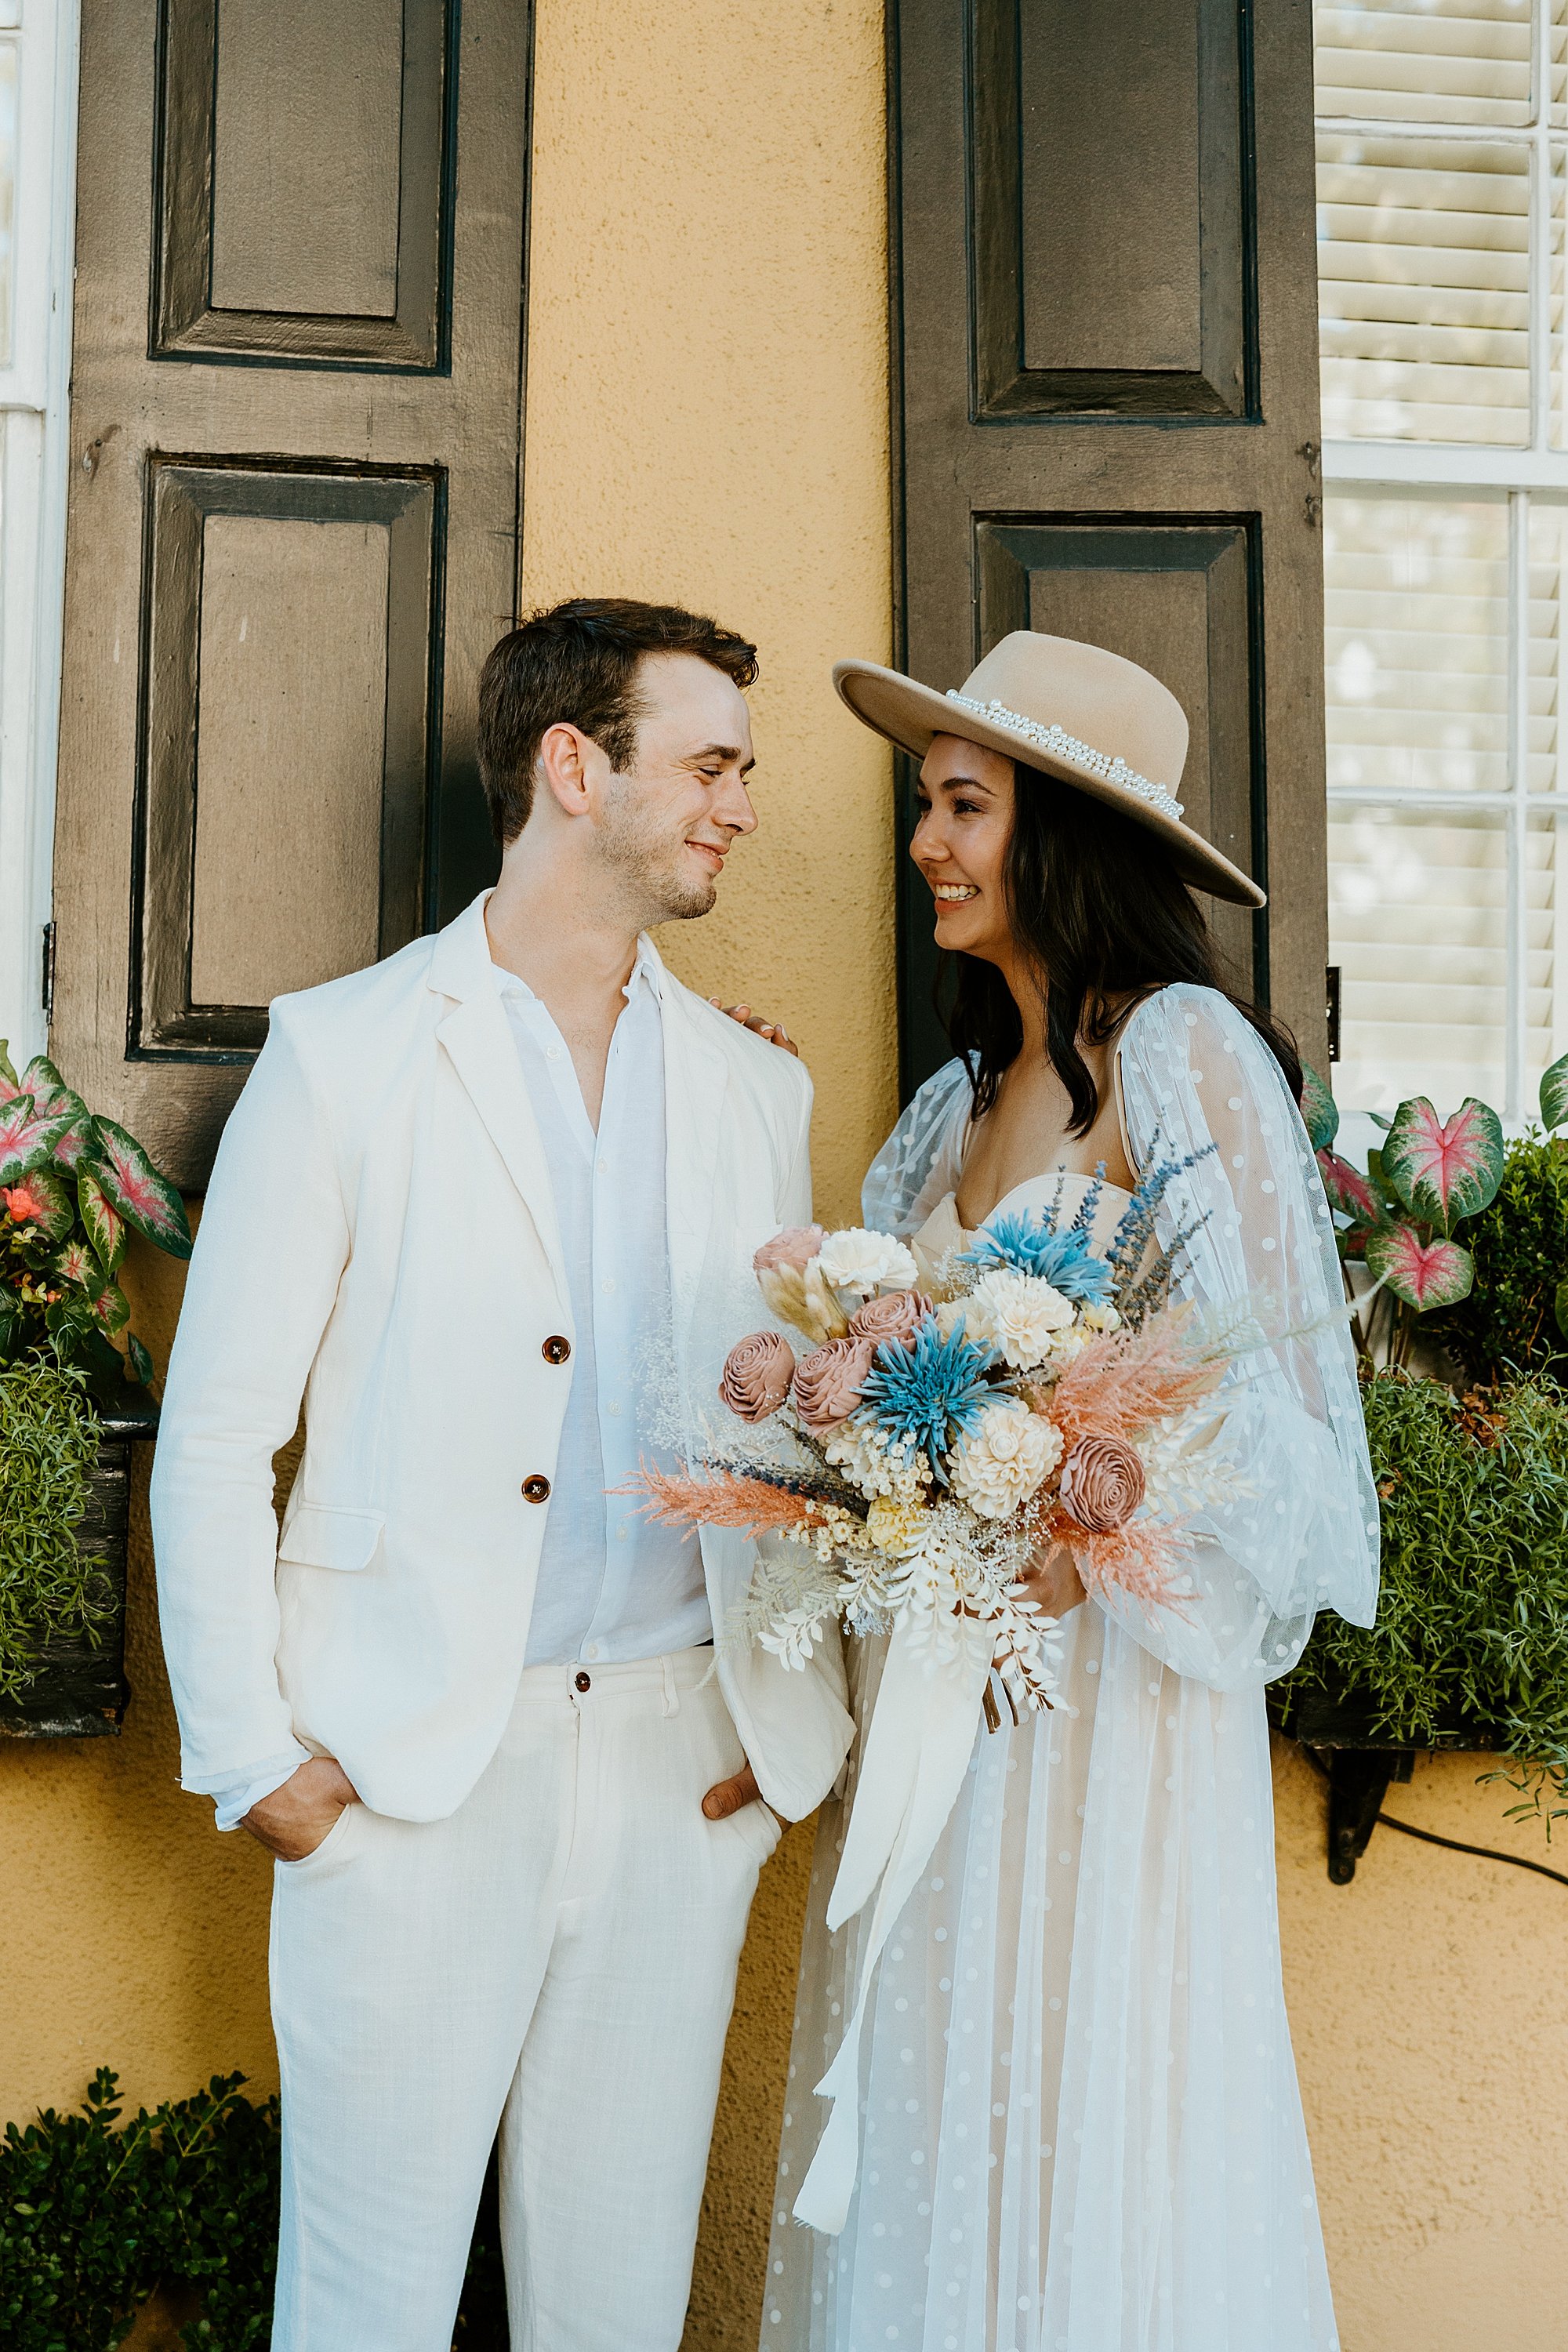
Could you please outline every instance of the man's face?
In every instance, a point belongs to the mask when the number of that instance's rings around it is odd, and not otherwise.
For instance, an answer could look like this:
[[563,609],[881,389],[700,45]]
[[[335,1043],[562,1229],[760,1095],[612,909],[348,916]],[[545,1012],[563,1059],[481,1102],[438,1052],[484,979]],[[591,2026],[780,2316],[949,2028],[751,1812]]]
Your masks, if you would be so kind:
[[641,911],[640,925],[700,916],[712,908],[725,856],[738,837],[755,829],[757,821],[744,781],[753,763],[749,713],[742,693],[723,673],[695,656],[677,654],[644,656],[637,672],[637,693],[642,709],[633,772],[608,777],[600,808],[600,849]]

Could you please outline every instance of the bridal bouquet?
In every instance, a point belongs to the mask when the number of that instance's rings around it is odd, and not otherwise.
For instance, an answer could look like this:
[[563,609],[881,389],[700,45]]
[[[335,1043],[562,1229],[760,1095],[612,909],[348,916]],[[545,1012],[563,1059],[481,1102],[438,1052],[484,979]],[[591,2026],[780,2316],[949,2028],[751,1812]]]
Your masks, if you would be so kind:
[[[1039,1214],[1003,1214],[975,1235],[973,1247],[921,1267],[901,1240],[866,1228],[785,1230],[758,1251],[753,1266],[766,1307],[810,1343],[803,1352],[778,1328],[755,1331],[731,1349],[719,1389],[728,1427],[706,1431],[701,1459],[679,1475],[644,1466],[645,1507],[666,1523],[721,1525],[787,1538],[761,1557],[740,1630],[791,1665],[804,1665],[833,1617],[853,1634],[905,1628],[938,1664],[982,1643],[1010,1708],[1049,1706],[1056,1686],[1060,1635],[1019,1580],[1037,1552],[1065,1544],[1088,1590],[1119,1585],[1147,1607],[1180,1606],[1186,1591],[1184,1526],[1192,1510],[1235,1490],[1235,1475],[1216,1442],[1223,1420],[1210,1405],[1236,1341],[1168,1297],[1186,1234],[1157,1248],[1154,1211],[1183,1163],[1163,1162],[1137,1191],[1103,1256],[1090,1245],[1100,1181],[1065,1224],[1057,1201]],[[993,1727],[1002,1719],[987,1677],[984,1711]]]

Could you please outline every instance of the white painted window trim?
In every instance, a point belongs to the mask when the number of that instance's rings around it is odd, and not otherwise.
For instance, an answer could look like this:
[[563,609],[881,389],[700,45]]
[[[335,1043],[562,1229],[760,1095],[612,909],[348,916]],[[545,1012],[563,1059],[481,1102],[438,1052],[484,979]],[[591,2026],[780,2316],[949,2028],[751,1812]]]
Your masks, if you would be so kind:
[[[1510,447],[1425,442],[1324,439],[1321,458],[1324,482],[1394,493],[1503,498],[1509,506],[1510,668],[1509,786],[1505,792],[1422,792],[1330,785],[1329,805],[1455,814],[1469,811],[1499,812],[1507,817],[1507,932],[1504,1119],[1520,1126],[1535,1108],[1526,1097],[1525,1047],[1528,1022],[1528,970],[1526,951],[1527,828],[1530,819],[1568,813],[1568,793],[1528,792],[1530,502],[1532,495],[1568,499],[1568,450],[1551,446],[1552,150],[1568,148],[1568,124],[1551,121],[1551,14],[1555,0],[1531,0],[1531,121],[1515,127],[1324,114],[1317,116],[1318,130],[1339,134],[1522,146],[1530,150],[1529,324],[1531,363],[1530,446]],[[1563,362],[1568,365],[1568,324],[1564,323]],[[1564,394],[1564,428],[1568,432],[1568,395]]]
[[8,1037],[17,1066],[45,1045],[47,1025],[42,998],[44,930],[49,918],[63,617],[79,11],[78,0],[14,0],[0,8],[0,39],[19,43],[11,364],[0,370],[0,1036]]

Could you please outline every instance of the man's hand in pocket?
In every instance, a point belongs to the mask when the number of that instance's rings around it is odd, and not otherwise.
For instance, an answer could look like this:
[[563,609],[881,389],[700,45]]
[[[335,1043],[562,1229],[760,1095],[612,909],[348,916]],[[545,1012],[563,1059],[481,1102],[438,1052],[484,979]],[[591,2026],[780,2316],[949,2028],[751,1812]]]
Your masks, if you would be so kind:
[[275,1856],[288,1862],[305,1860],[321,1843],[347,1806],[358,1801],[357,1792],[336,1759],[323,1758],[308,1759],[271,1794],[258,1801],[243,1818],[242,1826]]

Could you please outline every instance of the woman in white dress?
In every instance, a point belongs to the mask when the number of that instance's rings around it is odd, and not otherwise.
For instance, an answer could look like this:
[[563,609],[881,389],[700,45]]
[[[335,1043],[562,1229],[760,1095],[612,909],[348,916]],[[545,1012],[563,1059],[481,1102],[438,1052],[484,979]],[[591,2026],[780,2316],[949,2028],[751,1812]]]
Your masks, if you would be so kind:
[[[1157,680],[1102,650],[1016,632],[950,698],[864,663],[839,665],[839,691],[860,718],[924,761],[913,859],[934,893],[937,943],[958,959],[953,1061],[920,1090],[868,1174],[863,1215],[933,1259],[994,1216],[1107,1178],[1094,1228],[1102,1247],[1140,1177],[1157,1160],[1184,1162],[1159,1210],[1160,1241],[1192,1228],[1175,1291],[1204,1305],[1248,1300],[1273,1339],[1226,1376],[1226,1444],[1248,1487],[1192,1523],[1191,1600],[1153,1618],[1114,1590],[1089,1599],[1065,1552],[1036,1563],[1032,1584],[1065,1633],[1061,1695],[1053,1711],[973,1738],[954,1801],[890,1923],[864,1906],[831,1937],[825,1920],[851,1807],[885,1767],[890,1743],[820,1822],[762,2321],[763,2352],[1329,2352],[1338,2344],[1280,1979],[1264,1685],[1296,1662],[1320,1606],[1370,1622],[1376,1590],[1376,1510],[1328,1210],[1299,1112],[1300,1068],[1286,1034],[1226,988],[1192,887],[1255,906],[1262,893],[1181,818],[1185,717]],[[859,2090],[858,2175],[828,2150],[817,2084],[849,2032]],[[858,1643],[863,1759],[881,1671],[880,1644]],[[930,1747],[932,1715],[910,1736]]]

